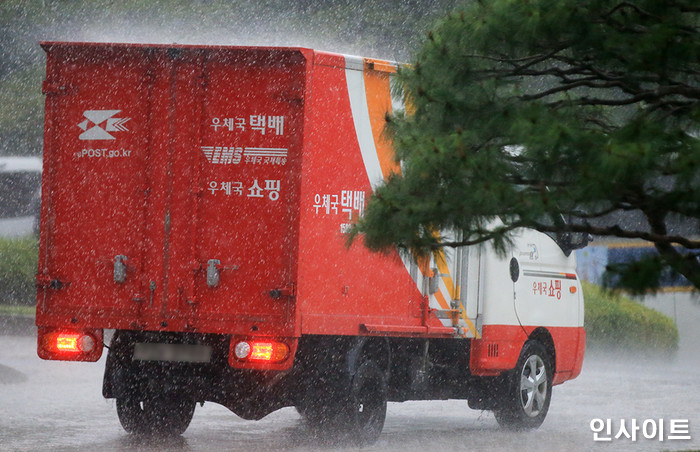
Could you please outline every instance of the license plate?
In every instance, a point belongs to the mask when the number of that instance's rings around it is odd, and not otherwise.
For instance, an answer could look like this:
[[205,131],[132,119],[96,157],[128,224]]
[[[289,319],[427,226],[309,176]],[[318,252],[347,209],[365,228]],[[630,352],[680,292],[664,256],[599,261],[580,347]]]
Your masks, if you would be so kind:
[[146,361],[166,361],[196,363],[207,363],[211,361],[212,348],[206,345],[188,344],[139,343],[136,343],[134,349],[133,360]]

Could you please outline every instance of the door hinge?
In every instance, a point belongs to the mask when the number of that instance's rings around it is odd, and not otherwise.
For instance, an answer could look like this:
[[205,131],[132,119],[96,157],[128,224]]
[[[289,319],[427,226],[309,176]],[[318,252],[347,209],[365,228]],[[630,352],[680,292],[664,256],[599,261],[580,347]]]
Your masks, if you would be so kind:
[[57,278],[53,278],[47,275],[36,275],[36,283],[37,287],[47,289],[59,290],[69,285],[70,283],[66,281],[62,281]]
[[295,288],[293,284],[288,287],[270,290],[269,294],[270,298],[274,299],[278,299],[282,297],[291,297],[295,296]]

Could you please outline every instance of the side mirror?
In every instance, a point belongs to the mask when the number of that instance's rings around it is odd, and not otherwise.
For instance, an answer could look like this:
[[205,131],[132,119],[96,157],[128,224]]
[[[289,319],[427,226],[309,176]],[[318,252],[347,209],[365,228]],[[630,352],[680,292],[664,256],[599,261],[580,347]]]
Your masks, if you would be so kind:
[[583,248],[589,244],[593,240],[593,236],[588,233],[576,233],[572,234],[571,241],[571,245],[572,249],[579,249]]
[[586,233],[567,233],[560,233],[556,235],[556,241],[566,256],[569,256],[573,250],[584,248],[589,242],[593,240],[593,235]]

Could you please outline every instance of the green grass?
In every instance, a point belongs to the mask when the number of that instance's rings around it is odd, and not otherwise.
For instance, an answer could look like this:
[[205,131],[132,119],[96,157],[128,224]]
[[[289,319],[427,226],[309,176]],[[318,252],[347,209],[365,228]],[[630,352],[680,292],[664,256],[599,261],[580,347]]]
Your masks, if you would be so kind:
[[595,285],[583,283],[585,303],[585,325],[587,336],[587,345],[593,349],[600,349],[626,351],[635,351],[649,353],[674,353],[678,350],[679,334],[677,327],[671,318],[615,292],[607,291]]
[[35,304],[36,296],[36,287],[35,278],[38,262],[38,241],[34,236],[13,239],[5,238],[0,238],[0,304],[9,305],[18,305],[31,306]]
[[4,305],[0,305],[0,315],[23,316],[35,316],[35,307],[31,306],[22,306]]

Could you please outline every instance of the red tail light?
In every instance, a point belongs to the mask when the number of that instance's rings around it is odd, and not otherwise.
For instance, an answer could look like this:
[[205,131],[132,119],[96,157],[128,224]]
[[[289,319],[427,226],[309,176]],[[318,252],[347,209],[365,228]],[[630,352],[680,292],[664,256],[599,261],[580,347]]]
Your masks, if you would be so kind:
[[49,339],[45,343],[46,348],[49,349],[55,348],[57,352],[58,351],[72,352],[76,352],[76,353],[81,351],[78,345],[78,342],[81,336],[78,334],[71,334],[59,333],[59,334],[47,336],[45,339]]
[[290,350],[288,345],[282,342],[272,341],[243,341],[235,345],[234,353],[237,359],[245,361],[252,361],[277,363],[285,360],[289,354]]
[[65,360],[90,361],[97,361],[101,355],[103,336],[102,330],[78,331],[58,331],[45,328],[40,328],[38,336],[38,354],[42,359]]
[[293,365],[294,359],[299,339],[291,337],[277,338],[256,336],[235,336],[231,339],[228,360],[230,366],[234,368],[241,369],[276,370],[289,370]]
[[259,343],[253,343],[250,359],[255,360],[278,362],[284,360],[287,356],[289,352],[289,348],[286,344],[279,342],[261,342]]

